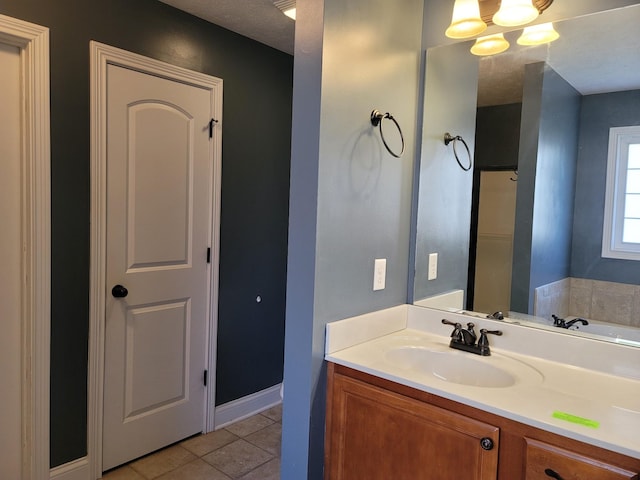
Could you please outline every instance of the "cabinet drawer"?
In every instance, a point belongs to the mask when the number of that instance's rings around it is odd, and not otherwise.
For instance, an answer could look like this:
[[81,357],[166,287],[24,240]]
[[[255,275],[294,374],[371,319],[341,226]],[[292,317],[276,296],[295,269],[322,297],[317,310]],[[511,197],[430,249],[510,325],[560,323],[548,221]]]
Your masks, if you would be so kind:
[[525,438],[526,447],[525,464],[525,480],[639,480],[638,473],[626,470],[618,467],[583,455],[532,439]]

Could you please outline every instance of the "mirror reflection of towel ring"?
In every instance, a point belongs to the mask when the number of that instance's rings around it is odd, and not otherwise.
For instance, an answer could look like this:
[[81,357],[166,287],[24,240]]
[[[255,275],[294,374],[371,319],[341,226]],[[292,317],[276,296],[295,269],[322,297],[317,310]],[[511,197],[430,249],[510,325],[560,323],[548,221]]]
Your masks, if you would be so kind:
[[[374,109],[371,113],[370,119],[373,126],[378,126],[380,131],[381,138],[385,147],[390,154],[395,157],[399,158],[403,155],[405,148],[405,143],[402,131],[400,126],[393,116],[388,112],[383,114],[379,111]],[[386,142],[383,132],[382,124],[384,119],[389,119],[394,123],[398,130],[401,139],[402,145],[400,153],[398,154],[393,151]]]
[[[462,170],[467,171],[471,169],[472,165],[472,161],[470,151],[468,146],[464,139],[460,136],[453,136],[448,132],[444,134],[444,141],[445,145],[449,145],[449,143],[453,142],[453,149],[456,160],[458,164]],[[462,142],[466,150],[468,158],[468,167],[464,167],[460,160],[456,149],[456,145],[457,141]]]

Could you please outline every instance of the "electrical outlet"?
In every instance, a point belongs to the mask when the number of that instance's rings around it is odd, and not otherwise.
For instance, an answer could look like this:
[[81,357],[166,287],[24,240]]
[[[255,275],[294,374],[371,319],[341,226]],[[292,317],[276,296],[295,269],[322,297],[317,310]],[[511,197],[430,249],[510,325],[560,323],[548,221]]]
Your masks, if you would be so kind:
[[438,254],[436,253],[429,254],[428,276],[428,280],[433,280],[437,278],[438,258]]
[[385,288],[386,270],[386,259],[375,259],[374,266],[373,291],[382,290]]

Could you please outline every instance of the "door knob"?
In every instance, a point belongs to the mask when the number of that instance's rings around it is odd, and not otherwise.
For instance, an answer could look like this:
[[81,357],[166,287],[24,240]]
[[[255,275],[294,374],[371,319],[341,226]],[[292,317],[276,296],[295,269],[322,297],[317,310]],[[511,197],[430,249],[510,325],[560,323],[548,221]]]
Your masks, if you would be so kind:
[[114,298],[123,298],[127,296],[128,294],[128,289],[123,286],[118,284],[113,287],[111,292]]

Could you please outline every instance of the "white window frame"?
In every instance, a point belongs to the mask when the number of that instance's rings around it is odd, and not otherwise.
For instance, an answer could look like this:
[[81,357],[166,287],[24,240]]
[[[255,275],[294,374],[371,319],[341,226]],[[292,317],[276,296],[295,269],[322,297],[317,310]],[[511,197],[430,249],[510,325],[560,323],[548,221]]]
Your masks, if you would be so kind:
[[605,206],[604,217],[602,251],[602,257],[640,261],[640,243],[626,243],[622,241],[628,161],[628,145],[640,143],[640,126],[630,126],[626,127],[614,127],[610,129],[607,168]]

